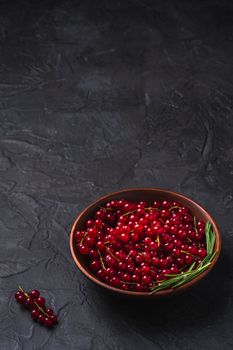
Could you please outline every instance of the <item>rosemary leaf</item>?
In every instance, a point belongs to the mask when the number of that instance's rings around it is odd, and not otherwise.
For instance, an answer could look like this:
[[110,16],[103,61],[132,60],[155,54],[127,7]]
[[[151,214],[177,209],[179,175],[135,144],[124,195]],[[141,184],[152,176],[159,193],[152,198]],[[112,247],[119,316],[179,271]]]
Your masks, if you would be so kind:
[[193,269],[195,265],[195,263],[194,261],[188,270],[188,272],[191,272]]

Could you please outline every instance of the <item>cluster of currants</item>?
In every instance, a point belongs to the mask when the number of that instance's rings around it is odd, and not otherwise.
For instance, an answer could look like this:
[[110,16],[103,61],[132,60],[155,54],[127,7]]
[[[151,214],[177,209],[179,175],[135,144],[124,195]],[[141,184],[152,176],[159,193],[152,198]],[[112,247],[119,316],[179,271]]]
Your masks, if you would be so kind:
[[27,307],[31,312],[31,316],[33,319],[46,326],[51,327],[56,323],[57,323],[57,317],[54,313],[52,309],[48,308],[45,307],[45,300],[44,298],[40,296],[40,294],[38,290],[32,290],[32,291],[28,293],[24,291],[20,286],[18,291],[15,293],[15,297],[18,303]]
[[157,201],[150,204],[144,201],[135,203],[123,200],[113,200],[97,210],[92,218],[86,222],[84,230],[79,230],[75,232],[76,247],[80,253],[87,256],[90,269],[104,282],[120,289],[133,291],[148,292],[155,285],[183,271],[187,271],[192,264],[198,265],[206,256],[205,223],[196,219],[188,208],[177,202]]

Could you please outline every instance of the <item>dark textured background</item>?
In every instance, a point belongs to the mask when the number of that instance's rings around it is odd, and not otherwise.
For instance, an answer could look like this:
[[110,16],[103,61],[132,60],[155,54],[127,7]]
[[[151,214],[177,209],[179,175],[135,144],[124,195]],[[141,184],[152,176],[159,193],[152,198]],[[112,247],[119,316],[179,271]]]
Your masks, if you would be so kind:
[[[168,1],[164,0],[120,1],[2,1],[0,3],[0,204],[1,208],[0,227],[0,350],[68,349],[89,350],[233,350],[232,258],[233,240],[232,216],[233,212],[233,120],[232,116],[233,100],[233,1]],[[73,263],[69,248],[69,232],[73,221],[78,212],[98,196],[128,186],[152,186],[173,189],[189,195],[204,205],[216,218],[222,230],[223,250],[219,264],[209,276],[196,287],[182,296],[150,303],[132,302],[109,295],[82,276]],[[32,322],[27,312],[22,312],[14,299],[14,292],[20,282],[26,289],[39,288],[59,314],[60,323],[52,332]]]

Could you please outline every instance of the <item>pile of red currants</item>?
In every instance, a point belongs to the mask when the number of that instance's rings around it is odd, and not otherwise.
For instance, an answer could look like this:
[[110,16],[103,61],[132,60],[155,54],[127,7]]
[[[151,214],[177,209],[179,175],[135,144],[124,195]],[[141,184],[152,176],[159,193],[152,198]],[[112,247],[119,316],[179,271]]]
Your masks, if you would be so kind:
[[188,208],[176,202],[163,201],[150,204],[144,201],[132,202],[123,199],[110,201],[103,207],[98,208],[93,217],[87,221],[83,230],[75,232],[75,244],[80,253],[87,256],[89,267],[98,278],[110,285],[120,289],[141,292],[149,292],[157,284],[189,269],[191,265],[198,266],[206,256],[205,223],[197,220]]
[[45,307],[45,300],[44,298],[40,296],[40,294],[38,290],[34,290],[28,293],[23,290],[22,287],[19,287],[19,291],[15,292],[15,297],[18,303],[27,307],[31,310],[31,316],[33,319],[46,326],[51,327],[56,323],[57,323],[57,317],[54,313],[52,309],[48,308]]

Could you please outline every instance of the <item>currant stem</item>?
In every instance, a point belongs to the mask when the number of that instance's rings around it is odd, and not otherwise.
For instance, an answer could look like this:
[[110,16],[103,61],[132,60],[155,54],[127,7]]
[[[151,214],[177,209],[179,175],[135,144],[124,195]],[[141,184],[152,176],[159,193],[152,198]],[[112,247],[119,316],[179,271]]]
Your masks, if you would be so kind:
[[129,282],[123,281],[121,280],[122,283],[130,285],[137,285],[137,283],[133,282]]
[[193,219],[194,225],[194,229],[197,234],[198,232],[196,224],[196,218],[194,215]]
[[24,289],[19,285],[18,287],[20,291],[21,291],[28,297],[29,297],[28,292],[27,294],[25,290],[24,292]]
[[136,209],[132,211],[130,211],[128,212],[122,215],[122,216],[126,216],[133,213],[137,211],[137,209]]
[[172,206],[174,207],[170,207],[169,210],[170,211],[174,209],[178,209],[179,208],[180,209],[182,207],[178,206]]
[[195,258],[198,258],[198,256],[192,254],[186,251],[182,250],[181,251],[181,252],[191,256]]
[[97,251],[99,255],[100,261],[102,266],[106,271],[106,268],[101,254],[98,248]]
[[87,236],[88,234],[88,232],[85,232],[85,233],[82,238],[80,242],[81,245]]
[[120,262],[120,260],[111,252],[110,248],[106,246],[106,248],[108,252],[116,261]]
[[148,207],[144,209],[147,210],[155,210],[159,212],[162,211],[160,209],[152,207]]
[[109,208],[107,208],[100,206],[100,208],[106,211],[109,210],[109,211],[113,211],[113,209]]

